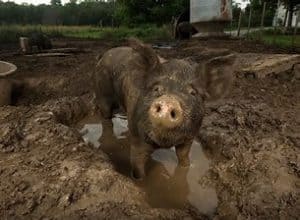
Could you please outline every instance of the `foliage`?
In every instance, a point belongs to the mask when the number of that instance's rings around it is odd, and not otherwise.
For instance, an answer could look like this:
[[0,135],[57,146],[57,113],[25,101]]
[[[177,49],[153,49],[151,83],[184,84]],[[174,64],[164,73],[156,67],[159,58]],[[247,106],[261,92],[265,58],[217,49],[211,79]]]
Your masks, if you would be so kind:
[[51,5],[61,6],[62,4],[61,5],[61,0],[51,0]]
[[137,0],[118,0],[114,1],[88,0],[81,1],[71,0],[66,4],[62,5],[60,0],[51,0],[51,5],[46,5],[44,4],[35,6],[26,4],[19,5],[12,2],[3,2],[0,0],[0,22],[4,24],[44,24],[49,25],[53,24],[68,25],[96,25],[111,26],[113,22],[116,25],[127,25],[131,26],[149,23],[153,23],[161,25],[170,22],[173,16],[175,16],[179,14],[188,7],[189,0],[155,0],[157,1],[147,0],[143,1]]
[[117,0],[117,12],[118,18],[126,18],[125,21],[127,25],[133,25],[145,23],[151,23],[162,24],[170,22],[173,16],[177,16],[189,7],[189,0],[158,0],[154,1],[150,0],[146,0],[142,1],[138,0]]
[[61,0],[51,0],[51,5],[47,5],[43,4],[38,6],[24,4],[20,5],[16,4],[13,2],[0,2],[0,24],[40,24],[51,25],[55,24],[66,25],[97,25],[101,23],[105,26],[111,25],[111,22],[114,14],[113,3],[100,1],[83,1],[76,5],[76,0],[72,0],[68,3],[64,5],[61,5]]
[[134,28],[130,28],[122,26],[118,28],[114,28],[108,27],[103,28],[92,26],[65,26],[27,25],[0,25],[0,43],[14,43],[18,42],[19,37],[24,36],[29,36],[30,33],[40,30],[45,33],[51,37],[71,37],[87,39],[91,39],[114,40],[123,40],[131,36],[137,37],[145,41],[162,40],[167,40],[171,38],[171,33],[170,29],[166,26],[158,27],[154,25],[143,25],[139,27]]

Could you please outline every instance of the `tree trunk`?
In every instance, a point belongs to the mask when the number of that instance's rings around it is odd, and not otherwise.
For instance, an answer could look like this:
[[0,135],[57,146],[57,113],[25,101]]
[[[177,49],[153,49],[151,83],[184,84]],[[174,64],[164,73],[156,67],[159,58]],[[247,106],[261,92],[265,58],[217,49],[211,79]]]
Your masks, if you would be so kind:
[[289,3],[288,10],[289,10],[288,23],[288,28],[291,28],[292,24],[293,14],[293,4],[291,3]]

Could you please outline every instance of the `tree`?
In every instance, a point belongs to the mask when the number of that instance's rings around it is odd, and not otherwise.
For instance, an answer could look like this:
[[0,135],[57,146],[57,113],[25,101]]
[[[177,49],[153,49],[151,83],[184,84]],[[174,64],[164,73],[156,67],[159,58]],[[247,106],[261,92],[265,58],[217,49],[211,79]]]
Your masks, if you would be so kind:
[[172,16],[178,16],[182,12],[189,7],[189,0],[155,0],[157,1],[149,0],[144,0],[142,1],[138,0],[118,0],[117,3],[116,15],[120,20],[120,16],[124,16],[122,20],[127,22],[127,24],[134,25],[134,24],[149,23],[163,24],[171,21]]
[[300,4],[299,0],[282,0],[280,1],[284,4],[287,9],[289,13],[288,14],[288,26],[289,28],[293,25],[292,24],[293,15],[296,10],[298,5],[300,5]]
[[109,26],[113,23],[117,25],[138,25],[146,23],[155,23],[159,25],[169,23],[173,16],[177,16],[182,12],[189,7],[189,0],[142,0],[111,0],[107,1],[101,0],[80,0],[82,1],[70,0],[67,4],[62,5],[60,0],[51,0],[51,5],[19,5],[13,2],[4,2],[0,0],[0,24],[53,24],[76,25],[97,25],[100,23],[104,26]]
[[[244,11],[242,11],[242,15],[241,26],[247,26],[248,24],[248,20],[250,11],[250,7],[252,11],[251,22],[251,26],[260,26],[263,7],[263,3],[266,2],[266,8],[264,20],[264,25],[268,26],[272,26],[273,20],[277,6],[277,4],[278,0],[250,0],[249,5],[248,3]],[[236,26],[237,24],[240,12],[241,9],[239,4],[234,1],[233,2],[232,7],[233,21],[233,25]]]
[[61,0],[51,0],[51,5],[54,6],[61,6],[62,4],[61,5]]
[[[300,1],[298,0],[279,0],[279,2],[284,5],[287,10],[288,14],[287,21],[288,19],[288,27],[291,27],[292,23],[293,15],[296,10],[297,10],[297,6],[300,6]],[[274,5],[272,6],[277,5],[278,1],[278,0],[264,0],[268,3]]]
[[77,4],[77,0],[70,0],[70,2],[68,3],[73,4]]

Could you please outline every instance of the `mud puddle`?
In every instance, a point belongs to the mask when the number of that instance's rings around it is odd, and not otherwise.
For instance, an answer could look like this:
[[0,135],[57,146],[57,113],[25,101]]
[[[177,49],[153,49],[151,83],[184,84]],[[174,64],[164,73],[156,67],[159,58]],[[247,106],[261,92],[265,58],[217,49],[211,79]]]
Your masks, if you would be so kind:
[[[218,201],[216,192],[214,188],[210,188],[201,185],[200,181],[208,171],[210,162],[204,153],[200,144],[195,140],[190,151],[191,166],[188,168],[177,167],[177,159],[175,149],[159,149],[154,152],[147,166],[147,177],[142,183],[137,183],[146,193],[147,202],[154,208],[183,208],[187,205],[191,205],[197,209],[202,213],[208,215],[213,215],[216,210]],[[126,176],[130,176],[131,172],[130,163],[130,149],[126,116],[117,113],[112,120],[103,120],[96,116],[85,118],[76,125],[80,131],[85,142],[89,143],[95,147],[102,150],[109,156],[117,171]]]

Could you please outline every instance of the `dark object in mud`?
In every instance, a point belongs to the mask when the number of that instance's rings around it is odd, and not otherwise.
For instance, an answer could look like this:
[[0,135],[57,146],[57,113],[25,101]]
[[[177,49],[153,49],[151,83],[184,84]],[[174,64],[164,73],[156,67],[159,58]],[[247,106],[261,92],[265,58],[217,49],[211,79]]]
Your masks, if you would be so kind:
[[0,79],[0,107],[2,106],[11,105],[13,102],[16,96],[18,96],[21,91],[23,88],[23,83],[17,80],[7,79]]
[[41,50],[52,49],[52,44],[50,39],[45,34],[38,32],[36,33],[32,33],[29,38],[29,47],[31,52],[33,51],[33,47],[36,45],[40,53]]
[[133,177],[142,179],[145,175],[145,165],[151,153],[157,148],[169,148],[175,146],[179,165],[184,166],[189,166],[189,153],[193,139],[198,132],[201,124],[204,113],[204,101],[208,99],[215,99],[221,97],[229,89],[232,79],[232,67],[234,60],[234,56],[232,55],[212,59],[207,62],[197,65],[191,65],[187,61],[176,59],[172,59],[164,63],[160,63],[159,58],[151,47],[142,43],[135,39],[130,39],[130,47],[120,47],[111,49],[104,54],[97,64],[94,79],[97,104],[104,118],[112,118],[112,113],[114,108],[119,106],[124,108],[127,114],[131,145],[131,162],[133,170]]
[[175,37],[178,39],[182,40],[186,39],[190,39],[192,36],[193,35],[197,33],[197,31],[192,25],[190,22],[185,21],[185,22],[178,23],[176,27],[176,32]]

